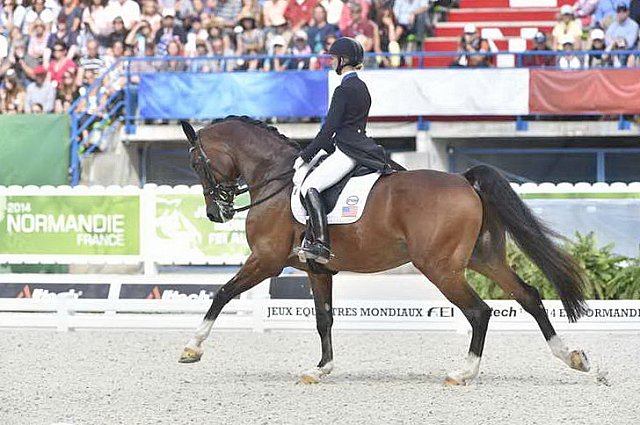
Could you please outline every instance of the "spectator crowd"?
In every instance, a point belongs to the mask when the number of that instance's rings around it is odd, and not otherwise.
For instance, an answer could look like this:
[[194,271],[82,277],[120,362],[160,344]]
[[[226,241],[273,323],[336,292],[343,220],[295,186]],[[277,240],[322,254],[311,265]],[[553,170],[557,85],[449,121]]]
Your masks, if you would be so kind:
[[[430,31],[435,10],[455,4],[455,0],[1,0],[0,11],[0,114],[64,112],[82,95],[82,109],[97,123],[106,102],[114,102],[126,83],[124,65],[112,66],[122,57],[146,57],[147,61],[134,61],[131,65],[133,83],[140,72],[167,71],[213,72],[222,71],[274,71],[329,68],[330,60],[309,55],[325,53],[339,36],[354,37],[360,41],[366,52],[396,53],[420,50],[419,41]],[[522,66],[558,66],[565,69],[634,66],[638,58],[629,51],[638,47],[638,22],[640,18],[640,0],[578,0],[575,4],[562,6],[556,25],[550,34],[536,33],[531,52],[522,56]],[[495,57],[487,53],[497,50],[492,40],[483,38],[474,24],[466,24],[457,50],[463,53],[451,65],[483,67],[495,65]],[[397,67],[403,64],[400,56],[366,57],[365,67]],[[93,87],[93,82],[111,68],[104,83]],[[186,57],[190,60],[153,60],[159,57]],[[541,50],[563,52],[557,56],[541,54]]]
[[[286,57],[267,59],[260,55],[308,55],[325,53],[339,36],[350,36],[359,40],[367,52],[398,52],[416,47],[416,37],[422,37],[429,26],[429,9],[439,3],[430,0],[81,0],[3,0],[0,9],[0,113],[32,113],[65,112],[78,97],[83,96],[83,110],[96,115],[108,97],[122,90],[125,83],[124,65],[112,68],[101,87],[92,87],[93,82],[122,57],[147,57],[147,61],[134,61],[131,65],[134,84],[138,72],[169,71],[190,71],[195,72],[318,69],[328,68],[331,62],[318,57]],[[399,57],[381,57],[368,60],[367,67],[397,67],[401,65]],[[157,57],[186,57],[190,60],[152,60]],[[210,59],[214,56],[227,59]]]

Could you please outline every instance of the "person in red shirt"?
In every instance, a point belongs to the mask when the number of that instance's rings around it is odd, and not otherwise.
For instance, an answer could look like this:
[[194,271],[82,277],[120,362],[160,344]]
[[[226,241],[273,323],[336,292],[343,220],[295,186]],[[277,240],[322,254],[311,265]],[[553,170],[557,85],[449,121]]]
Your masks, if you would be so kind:
[[52,53],[52,58],[47,69],[50,80],[56,88],[61,85],[65,73],[70,70],[75,74],[76,66],[75,62],[67,57],[67,45],[62,41],[56,41],[53,46]]
[[291,27],[293,32],[297,31],[308,24],[312,17],[313,11],[318,3],[318,0],[290,0],[285,11],[284,15]]

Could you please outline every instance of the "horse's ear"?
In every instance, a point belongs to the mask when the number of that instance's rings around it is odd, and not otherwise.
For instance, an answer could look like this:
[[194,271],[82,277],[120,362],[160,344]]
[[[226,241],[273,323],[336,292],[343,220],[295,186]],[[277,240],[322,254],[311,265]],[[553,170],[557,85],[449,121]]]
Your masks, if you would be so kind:
[[197,137],[196,132],[192,125],[188,122],[184,120],[180,121],[183,131],[192,147],[196,146]]

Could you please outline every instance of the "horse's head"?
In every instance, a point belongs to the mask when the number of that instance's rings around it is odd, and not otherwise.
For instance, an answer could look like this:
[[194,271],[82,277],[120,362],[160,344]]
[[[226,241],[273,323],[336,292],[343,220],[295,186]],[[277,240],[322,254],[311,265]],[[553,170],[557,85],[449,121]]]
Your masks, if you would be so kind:
[[235,167],[231,156],[225,152],[223,144],[211,138],[201,141],[194,129],[187,121],[181,121],[182,128],[190,144],[190,165],[197,175],[203,188],[203,192],[205,200],[207,217],[214,222],[223,223],[231,219],[235,214],[233,202],[238,188],[237,182],[238,172]]

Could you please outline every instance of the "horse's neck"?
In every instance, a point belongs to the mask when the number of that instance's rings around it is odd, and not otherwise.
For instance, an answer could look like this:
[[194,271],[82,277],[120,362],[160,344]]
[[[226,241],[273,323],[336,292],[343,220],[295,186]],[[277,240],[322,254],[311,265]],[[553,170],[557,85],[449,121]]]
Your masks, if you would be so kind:
[[[240,173],[250,187],[253,186],[261,185],[266,181],[282,174],[289,170],[292,166],[294,159],[297,154],[294,149],[288,146],[278,146],[279,150],[270,149],[266,148],[262,150],[254,149],[244,149],[236,159]],[[263,192],[268,193],[285,182],[287,177],[282,179],[278,179],[272,183],[258,189],[255,193],[251,193],[252,197],[259,196]]]

